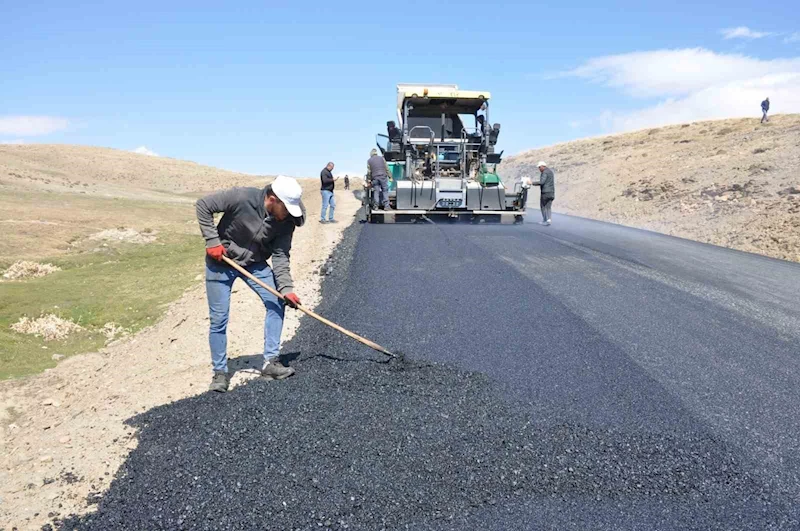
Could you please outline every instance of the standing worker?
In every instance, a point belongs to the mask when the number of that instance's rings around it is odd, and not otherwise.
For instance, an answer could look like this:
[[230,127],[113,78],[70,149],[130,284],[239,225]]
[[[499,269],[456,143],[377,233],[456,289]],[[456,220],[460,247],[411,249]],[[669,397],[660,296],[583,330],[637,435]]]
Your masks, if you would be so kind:
[[[206,287],[210,321],[209,341],[213,367],[213,377],[209,390],[223,393],[228,390],[230,380],[227,364],[227,327],[229,316],[231,290],[235,279],[241,277],[262,300],[266,308],[264,327],[264,363],[261,372],[263,378],[281,380],[294,374],[294,369],[281,364],[278,359],[284,314],[284,301],[222,262],[223,254],[233,260],[260,280],[279,291],[293,308],[301,302],[294,290],[289,260],[294,229],[304,224],[305,214],[301,199],[302,189],[295,179],[279,175],[272,184],[263,188],[235,187],[209,195],[197,201],[196,211],[201,231],[206,241]],[[218,225],[214,226],[214,213],[224,213]],[[272,268],[266,262],[271,258]]]
[[385,210],[390,210],[389,198],[388,181],[389,170],[388,165],[383,157],[379,155],[377,149],[373,148],[370,153],[370,157],[367,162],[367,179],[372,181],[373,197],[373,207],[376,211],[381,206]]
[[349,190],[350,188],[350,182],[349,175],[346,174],[344,178],[344,188],[345,190]]
[[762,114],[763,112],[762,116],[761,123],[768,122],[769,122],[768,111],[769,111],[770,103],[768,96],[761,104]]
[[551,207],[555,196],[554,181],[554,173],[543,160],[538,163],[538,168],[541,173],[539,182],[536,186],[540,186],[540,207],[543,219],[542,224],[548,226],[552,224],[551,215]]
[[483,102],[480,108],[476,113],[476,119],[478,123],[478,128],[479,132],[482,137],[486,134],[486,129],[488,125],[488,121],[487,117],[488,109],[486,102]]
[[328,212],[328,223],[335,223],[334,217],[335,207],[334,191],[335,183],[335,179],[332,174],[332,170],[334,169],[334,162],[329,162],[321,172],[320,176],[321,182],[321,187],[322,205],[321,210],[320,223],[326,223],[326,209]]

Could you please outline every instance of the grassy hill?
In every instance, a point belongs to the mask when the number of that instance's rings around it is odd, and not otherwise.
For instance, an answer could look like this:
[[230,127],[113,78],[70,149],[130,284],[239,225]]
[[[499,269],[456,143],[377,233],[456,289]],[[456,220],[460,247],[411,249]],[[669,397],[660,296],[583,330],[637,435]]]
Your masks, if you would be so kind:
[[[61,145],[0,145],[0,224],[5,252],[0,258],[0,379],[33,373],[54,365],[63,356],[96,350],[114,338],[109,329],[129,334],[157,322],[169,303],[202,278],[203,244],[196,222],[193,201],[204,192],[236,185],[263,186],[269,178],[226,171],[189,162],[104,148]],[[36,320],[43,317],[63,319],[59,326],[79,325],[67,337],[55,339],[19,332],[20,319]],[[60,269],[46,276],[18,278],[11,273],[38,267],[47,263]],[[31,327],[45,332],[46,323]]]

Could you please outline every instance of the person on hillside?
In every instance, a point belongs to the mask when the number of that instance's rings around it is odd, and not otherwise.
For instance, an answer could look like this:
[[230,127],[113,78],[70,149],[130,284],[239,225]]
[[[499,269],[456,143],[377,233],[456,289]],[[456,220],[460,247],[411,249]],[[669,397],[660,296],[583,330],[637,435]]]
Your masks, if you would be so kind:
[[373,192],[373,209],[377,210],[380,207],[386,210],[390,210],[388,177],[389,173],[388,165],[383,157],[379,155],[377,149],[373,148],[370,153],[370,157],[367,162],[367,179],[371,181]]
[[350,188],[350,182],[349,175],[346,174],[344,178],[344,188],[345,190],[349,190]]
[[[335,206],[334,190],[336,177],[335,179],[332,174],[334,167],[334,162],[329,162],[320,174],[322,203],[320,219],[320,223],[336,223],[334,218]],[[328,218],[326,222],[326,210],[328,214]]]
[[768,111],[769,111],[770,103],[768,96],[761,104],[762,114],[763,112],[762,116],[761,123],[768,122],[769,122]]
[[[206,242],[206,288],[210,321],[209,340],[213,369],[210,391],[223,392],[228,390],[230,380],[227,364],[227,328],[232,287],[236,279],[241,277],[262,300],[266,308],[264,327],[264,364],[260,374],[267,379],[281,380],[294,374],[294,368],[283,366],[278,359],[284,315],[284,303],[296,308],[301,301],[294,291],[289,259],[294,230],[305,223],[305,210],[301,200],[302,189],[295,179],[279,175],[272,184],[262,188],[235,187],[209,195],[197,201],[196,212],[201,232]],[[284,297],[285,302],[223,262],[222,255],[230,258],[266,284],[278,290]],[[215,225],[213,215],[223,213],[219,223]],[[267,262],[271,258],[272,268]]]
[[541,173],[539,183],[534,184],[540,187],[540,209],[542,214],[543,220],[541,224],[546,226],[550,226],[552,222],[551,217],[551,207],[555,197],[554,178],[554,173],[552,169],[548,168],[544,161],[538,162],[538,168]]

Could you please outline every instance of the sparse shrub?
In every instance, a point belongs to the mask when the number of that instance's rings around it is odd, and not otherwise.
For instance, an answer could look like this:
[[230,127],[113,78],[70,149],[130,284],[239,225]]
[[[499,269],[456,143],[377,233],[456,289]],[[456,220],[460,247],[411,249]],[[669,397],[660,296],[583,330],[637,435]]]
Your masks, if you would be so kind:
[[19,280],[29,278],[38,278],[60,270],[62,269],[52,264],[46,263],[40,263],[28,261],[18,261],[11,265],[3,274],[3,278],[7,280]]
[[63,319],[53,314],[47,314],[35,319],[31,319],[27,317],[23,317],[17,322],[11,325],[11,329],[17,333],[34,335],[38,337],[42,337],[45,341],[62,340],[67,338],[71,333],[83,330],[81,326],[69,320]]

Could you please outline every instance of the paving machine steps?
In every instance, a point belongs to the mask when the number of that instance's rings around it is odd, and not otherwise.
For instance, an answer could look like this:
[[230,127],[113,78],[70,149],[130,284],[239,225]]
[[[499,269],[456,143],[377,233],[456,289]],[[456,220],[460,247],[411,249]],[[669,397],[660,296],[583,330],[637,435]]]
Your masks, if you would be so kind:
[[[293,305],[288,303],[286,304],[294,307],[309,316],[355,340],[383,354],[392,358],[397,358],[398,356],[379,345],[340,326],[310,310],[300,305]],[[276,290],[258,279],[245,269],[228,257],[223,255],[222,260],[240,273],[270,292],[281,300],[286,301],[285,297]]]

